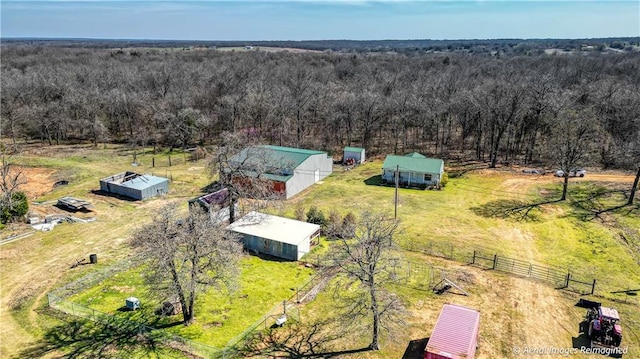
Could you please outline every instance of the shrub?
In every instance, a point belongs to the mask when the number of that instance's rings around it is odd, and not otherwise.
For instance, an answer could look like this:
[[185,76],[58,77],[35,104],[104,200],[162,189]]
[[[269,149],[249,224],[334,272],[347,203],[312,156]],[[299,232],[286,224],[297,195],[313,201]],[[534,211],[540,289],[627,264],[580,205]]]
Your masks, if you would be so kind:
[[26,194],[23,192],[16,192],[12,194],[12,206],[10,206],[3,204],[2,208],[0,212],[0,223],[6,224],[14,218],[23,217],[28,211],[28,200]]
[[306,217],[305,212],[305,210],[303,206],[296,206],[294,214],[296,219],[300,221],[305,221]]
[[442,175],[441,179],[440,184],[441,187],[445,187],[448,182],[449,177],[447,172],[443,172]]
[[326,224],[325,233],[327,237],[335,239],[337,238],[341,238],[342,230],[342,219],[339,213],[334,209],[332,209],[329,214],[329,216]]
[[352,238],[355,236],[356,226],[357,225],[355,216],[352,212],[348,212],[345,216],[342,223],[342,234],[343,238]]
[[325,216],[322,210],[316,209],[318,208],[314,206],[310,207],[310,208],[307,213],[307,222],[317,224],[323,226],[325,225],[327,221]]

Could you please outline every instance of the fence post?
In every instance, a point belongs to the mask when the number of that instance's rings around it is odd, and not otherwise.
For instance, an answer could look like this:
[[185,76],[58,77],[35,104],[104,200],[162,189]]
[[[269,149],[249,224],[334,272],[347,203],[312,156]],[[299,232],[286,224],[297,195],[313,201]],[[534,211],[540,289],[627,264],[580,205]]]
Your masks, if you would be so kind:
[[155,157],[152,157],[152,167],[155,167]]
[[595,290],[596,283],[596,279],[593,279],[593,281],[591,291],[591,295],[593,295]]
[[496,254],[494,254],[493,265],[492,269],[495,269],[496,267],[498,255]]
[[171,165],[171,158],[169,154],[168,159],[169,165],[171,168],[172,163]]
[[476,250],[474,250],[473,253],[472,264],[475,264],[476,256]]
[[568,288],[569,287],[569,283],[571,279],[571,274],[572,273],[568,272],[566,278],[565,284],[565,288]]

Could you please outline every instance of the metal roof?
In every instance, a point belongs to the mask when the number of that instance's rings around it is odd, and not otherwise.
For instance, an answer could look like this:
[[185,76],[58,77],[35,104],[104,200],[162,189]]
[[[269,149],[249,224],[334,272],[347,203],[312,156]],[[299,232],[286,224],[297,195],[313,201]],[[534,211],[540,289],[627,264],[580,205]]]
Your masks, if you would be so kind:
[[387,155],[387,156],[383,164],[383,169],[395,170],[397,166],[402,171],[407,171],[425,173],[439,173],[444,163],[442,159],[427,158],[419,153],[415,152],[404,156],[392,155]]
[[320,225],[308,223],[253,211],[228,226],[227,229],[238,233],[255,236],[293,245],[299,245],[304,239],[320,230]]
[[141,190],[147,188],[151,187],[157,184],[162,184],[160,183],[168,182],[168,178],[159,177],[151,175],[146,174],[144,175],[140,175],[117,185],[124,187]]
[[619,314],[617,310],[612,308],[605,307],[601,307],[599,308],[600,314],[601,316],[613,319],[620,320]]
[[480,313],[473,309],[451,304],[445,304],[440,313],[432,334],[427,343],[426,351],[450,358],[473,358],[475,354],[479,324]]
[[230,162],[234,163],[243,168],[243,172],[255,174],[256,170],[262,172],[261,177],[277,181],[285,182],[293,177],[293,170],[296,168],[311,156],[320,154],[327,155],[327,152],[321,151],[269,145],[261,145],[246,148],[232,158]]
[[356,147],[350,147],[348,146],[344,148],[344,152],[360,152],[364,151],[364,148]]

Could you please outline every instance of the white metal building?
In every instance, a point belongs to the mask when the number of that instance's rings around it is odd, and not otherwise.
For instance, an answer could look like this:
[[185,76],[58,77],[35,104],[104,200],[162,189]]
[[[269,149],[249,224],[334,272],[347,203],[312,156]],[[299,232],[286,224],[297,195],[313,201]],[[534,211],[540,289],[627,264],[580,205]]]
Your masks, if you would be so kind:
[[281,258],[292,260],[299,260],[310,251],[312,241],[320,235],[320,227],[319,225],[252,211],[247,214],[227,227],[227,229],[242,235],[244,245],[246,249],[255,251]]

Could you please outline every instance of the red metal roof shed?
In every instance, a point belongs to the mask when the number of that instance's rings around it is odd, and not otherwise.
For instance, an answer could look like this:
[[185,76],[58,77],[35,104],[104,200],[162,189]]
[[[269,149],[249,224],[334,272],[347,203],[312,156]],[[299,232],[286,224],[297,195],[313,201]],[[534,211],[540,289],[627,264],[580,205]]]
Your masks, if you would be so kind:
[[474,359],[478,339],[480,314],[479,311],[461,306],[449,304],[445,304],[439,316],[431,336],[428,341],[425,351],[424,359]]

